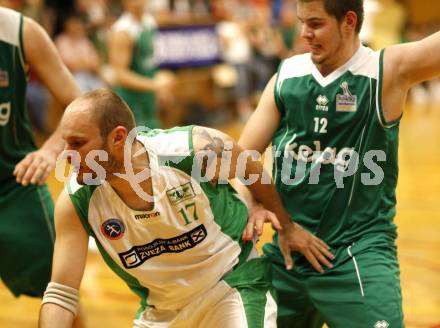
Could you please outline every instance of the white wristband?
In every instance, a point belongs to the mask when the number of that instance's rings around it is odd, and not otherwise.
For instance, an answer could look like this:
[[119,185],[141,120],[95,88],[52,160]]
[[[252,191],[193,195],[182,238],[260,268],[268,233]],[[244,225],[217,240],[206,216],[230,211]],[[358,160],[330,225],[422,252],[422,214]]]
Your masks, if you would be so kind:
[[42,300],[42,304],[50,303],[55,304],[73,313],[75,317],[78,311],[79,299],[79,291],[76,289],[59,283],[53,282],[49,282],[45,292]]

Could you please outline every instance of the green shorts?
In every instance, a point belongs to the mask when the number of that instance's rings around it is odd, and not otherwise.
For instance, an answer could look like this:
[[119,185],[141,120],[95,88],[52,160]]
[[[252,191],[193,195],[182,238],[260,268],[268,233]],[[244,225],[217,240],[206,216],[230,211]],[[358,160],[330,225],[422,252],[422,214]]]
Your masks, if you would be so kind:
[[53,203],[46,185],[40,187],[36,186],[23,187],[10,180],[0,186],[0,247],[1,251],[0,268],[0,278],[16,297],[22,294],[41,298],[50,280],[54,240]]
[[278,248],[273,244],[265,244],[264,249],[264,254],[272,259],[272,267],[273,285],[277,293],[278,303],[278,328],[295,328],[299,327],[310,328],[321,327],[325,323],[331,328],[385,328],[390,327],[395,328],[404,327],[402,308],[402,301],[400,283],[400,273],[394,241],[383,235],[378,235],[373,237],[366,237],[350,246],[342,247],[332,251],[336,258],[333,262],[334,267],[321,274],[299,265],[290,272],[285,270],[283,259]]

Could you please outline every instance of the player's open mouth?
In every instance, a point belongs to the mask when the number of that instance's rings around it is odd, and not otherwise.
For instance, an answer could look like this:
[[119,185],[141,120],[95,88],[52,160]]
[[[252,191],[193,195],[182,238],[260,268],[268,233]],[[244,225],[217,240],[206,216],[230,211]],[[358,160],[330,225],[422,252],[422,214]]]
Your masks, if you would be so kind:
[[322,49],[323,48],[319,45],[311,45],[309,44],[310,51],[313,53],[317,53],[321,51]]

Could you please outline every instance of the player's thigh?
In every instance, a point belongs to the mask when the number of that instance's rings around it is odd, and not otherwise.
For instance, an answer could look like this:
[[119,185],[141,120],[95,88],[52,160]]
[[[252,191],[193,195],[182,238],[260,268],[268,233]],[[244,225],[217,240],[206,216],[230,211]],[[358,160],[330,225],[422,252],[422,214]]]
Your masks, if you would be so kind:
[[53,203],[46,186],[39,187],[35,186],[22,187],[16,186],[0,197],[1,218],[0,223],[0,243],[2,251],[0,274],[2,279],[15,295],[25,294],[31,296],[41,296],[50,278],[54,238],[53,207]]
[[399,270],[395,251],[392,245],[378,247],[376,246],[356,252],[356,245],[354,245],[350,252],[352,256],[344,263],[338,266],[331,272],[322,276],[317,276],[310,280],[309,289],[313,301],[319,312],[323,314],[326,323],[331,328],[357,327],[361,328],[368,327],[374,328],[389,327],[403,327],[402,302],[400,288]]
[[262,292],[255,288],[236,289],[234,288],[219,302],[212,308],[206,314],[199,326],[201,328],[276,328],[276,318],[277,308],[276,303],[270,291]]
[[323,317],[317,310],[315,306],[311,301],[308,292],[307,277],[302,276],[294,271],[286,271],[284,261],[278,248],[271,244],[266,244],[264,248],[265,255],[271,259],[272,269],[272,283],[276,296],[278,308],[278,313],[277,324],[279,328],[318,328],[323,326]]

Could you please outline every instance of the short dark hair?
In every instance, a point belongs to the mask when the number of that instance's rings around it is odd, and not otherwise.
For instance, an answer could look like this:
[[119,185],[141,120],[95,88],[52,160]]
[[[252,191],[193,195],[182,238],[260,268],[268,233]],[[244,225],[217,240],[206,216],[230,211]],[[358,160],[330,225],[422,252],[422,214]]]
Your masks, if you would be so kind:
[[325,10],[328,14],[333,16],[339,21],[345,16],[348,11],[352,11],[356,13],[357,17],[357,22],[355,30],[358,34],[360,32],[364,18],[363,0],[299,0],[299,2],[306,2],[319,1],[323,2]]
[[87,100],[92,102],[91,110],[93,119],[97,121],[101,136],[105,139],[112,130],[118,126],[123,126],[129,131],[136,127],[134,116],[126,102],[114,92],[109,89],[101,88],[86,93],[80,97],[83,100]]

